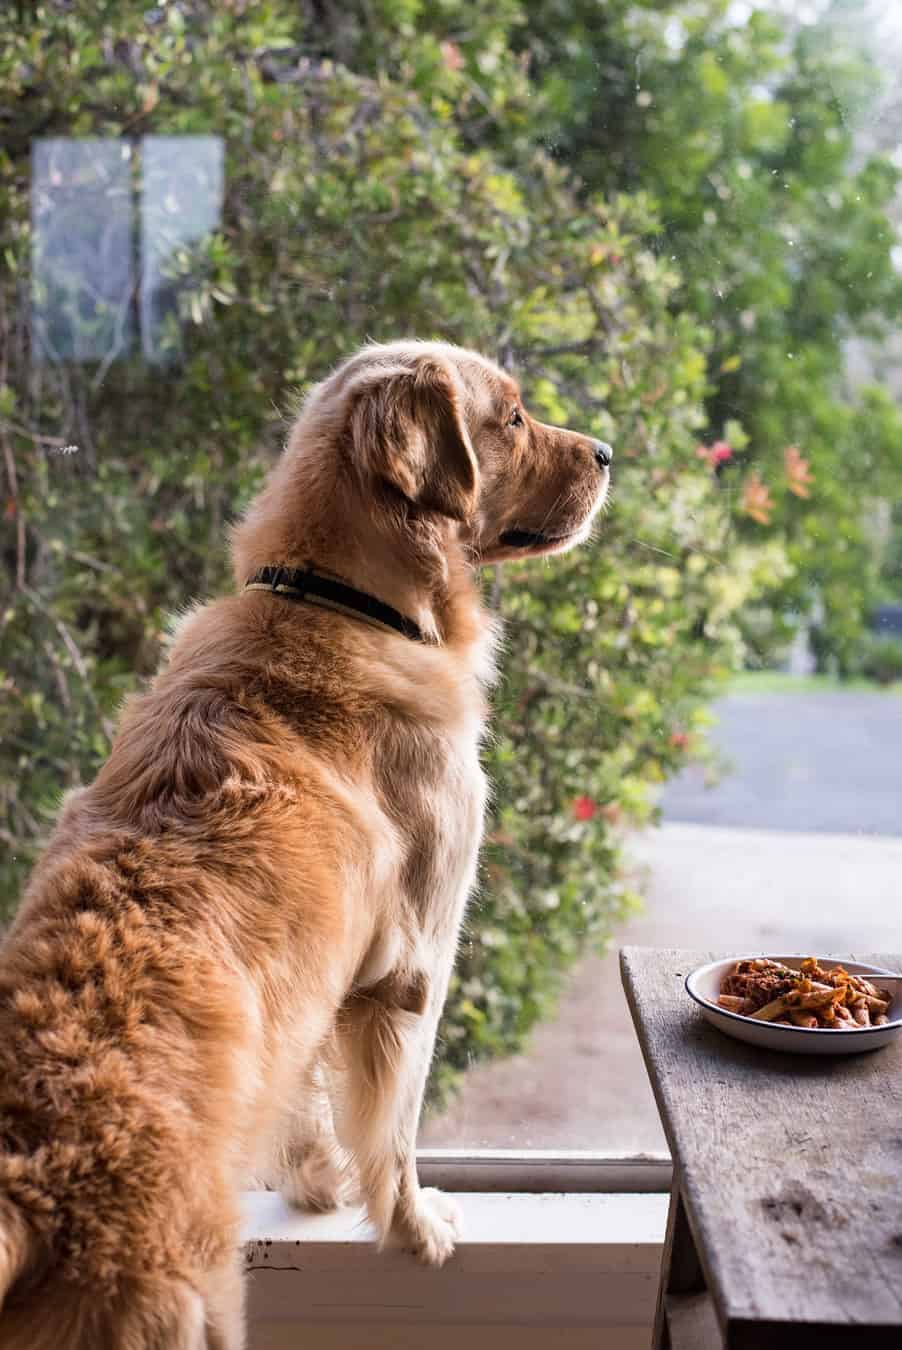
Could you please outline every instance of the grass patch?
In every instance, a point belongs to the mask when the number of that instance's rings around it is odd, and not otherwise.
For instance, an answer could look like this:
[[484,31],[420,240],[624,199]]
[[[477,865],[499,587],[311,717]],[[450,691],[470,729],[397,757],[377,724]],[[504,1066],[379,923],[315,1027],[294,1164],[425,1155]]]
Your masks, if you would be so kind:
[[777,671],[742,671],[729,682],[728,691],[732,693],[776,693],[787,694],[864,692],[902,695],[902,680],[889,685],[883,685],[861,678],[843,680],[823,675],[797,676]]

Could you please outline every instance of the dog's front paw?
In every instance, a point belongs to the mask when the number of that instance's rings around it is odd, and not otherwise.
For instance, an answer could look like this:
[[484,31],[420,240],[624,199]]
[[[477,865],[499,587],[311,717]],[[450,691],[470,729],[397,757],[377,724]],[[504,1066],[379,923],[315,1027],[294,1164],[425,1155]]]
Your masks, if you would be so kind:
[[462,1221],[458,1206],[450,1197],[438,1189],[430,1188],[416,1191],[414,1195],[395,1216],[395,1230],[402,1243],[427,1265],[441,1267],[453,1252],[455,1243],[462,1230]]
[[285,1201],[294,1207],[315,1212],[329,1212],[353,1200],[353,1184],[343,1160],[336,1151],[312,1149],[294,1165],[284,1178],[280,1190]]

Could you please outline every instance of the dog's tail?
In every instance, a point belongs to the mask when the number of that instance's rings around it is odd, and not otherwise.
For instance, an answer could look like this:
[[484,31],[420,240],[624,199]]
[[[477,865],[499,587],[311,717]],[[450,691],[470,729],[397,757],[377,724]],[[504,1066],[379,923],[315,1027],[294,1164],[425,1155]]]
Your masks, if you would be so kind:
[[203,1297],[186,1282],[168,1275],[131,1282],[114,1297],[106,1300],[100,1292],[61,1281],[51,1290],[52,1269],[31,1230],[15,1204],[0,1196],[0,1350],[106,1350],[118,1350],[125,1345],[142,1350],[203,1350],[216,1339],[208,1343]]

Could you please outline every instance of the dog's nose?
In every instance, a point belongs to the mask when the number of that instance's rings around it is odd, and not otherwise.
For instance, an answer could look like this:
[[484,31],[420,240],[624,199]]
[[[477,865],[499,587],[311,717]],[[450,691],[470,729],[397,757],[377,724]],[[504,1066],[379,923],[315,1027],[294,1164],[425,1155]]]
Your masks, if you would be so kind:
[[613,458],[613,451],[610,445],[602,441],[596,440],[593,446],[593,452],[596,460],[600,467],[605,468],[609,467]]

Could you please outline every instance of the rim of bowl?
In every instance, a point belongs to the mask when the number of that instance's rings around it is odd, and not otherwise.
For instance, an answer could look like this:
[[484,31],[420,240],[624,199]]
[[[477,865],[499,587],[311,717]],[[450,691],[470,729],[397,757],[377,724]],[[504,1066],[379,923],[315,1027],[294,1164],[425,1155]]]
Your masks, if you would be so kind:
[[[748,1015],[736,1013],[724,1008],[695,992],[690,986],[690,980],[717,966],[740,961],[761,959],[774,960],[779,958],[762,955],[756,956],[743,956],[719,959],[694,969],[684,978],[684,989],[699,1006],[712,1010],[721,1016],[749,1023],[756,1020]],[[811,1028],[774,1022],[764,1022],[757,1020],[756,1025],[783,1032],[835,1036],[835,1032],[828,1028]],[[902,1025],[902,1008],[899,1015],[881,1026],[855,1027],[856,1034],[883,1033]],[[852,961],[847,963],[867,967],[868,972],[876,976],[897,974],[884,968],[871,966],[866,963]],[[833,961],[843,965],[843,958],[817,957],[817,961]],[[784,960],[806,960],[804,956],[791,955],[780,958]]]

